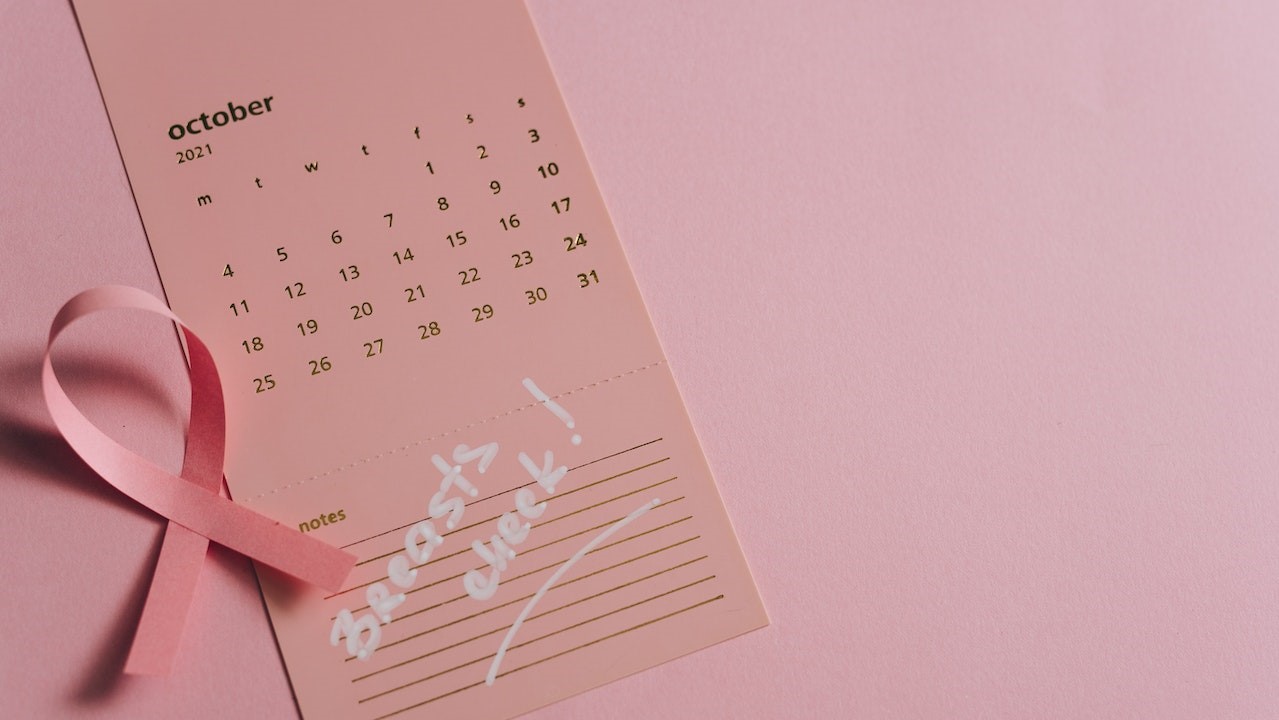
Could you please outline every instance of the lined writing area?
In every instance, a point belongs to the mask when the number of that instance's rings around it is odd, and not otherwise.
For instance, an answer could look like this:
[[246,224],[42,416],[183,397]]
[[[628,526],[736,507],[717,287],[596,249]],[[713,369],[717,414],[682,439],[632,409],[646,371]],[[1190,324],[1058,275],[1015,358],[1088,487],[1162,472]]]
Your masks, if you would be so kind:
[[[510,500],[498,500],[528,485],[513,485],[467,503],[466,519],[456,529],[443,533],[444,541],[428,561],[417,566],[419,580],[383,631],[380,646],[368,661],[345,657],[342,672],[354,693],[357,717],[416,716],[439,701],[482,689],[500,644],[516,619],[552,574],[597,537],[648,502],[653,506],[642,516],[582,555],[575,565],[547,590],[512,639],[495,677],[495,691],[507,676],[610,643],[618,653],[626,647],[626,638],[713,606],[725,596],[676,467],[659,437],[610,453],[572,468],[547,502],[547,512],[533,524],[529,541],[520,547],[493,598],[476,602],[461,585],[466,571],[485,567],[469,546],[473,539],[482,539]],[[357,613],[367,608],[362,589],[386,578],[386,558],[400,551],[397,542],[405,524],[348,545],[361,559],[347,587],[325,599],[332,618],[343,606]]]
[[[664,457],[566,491],[561,492],[547,500],[548,505],[563,505],[563,499],[579,492],[584,491],[669,461],[670,457]],[[650,489],[655,489],[678,478],[672,477],[611,497],[589,506],[581,507],[540,522],[543,525],[574,516],[605,504],[615,502]],[[442,534],[445,539],[465,535],[474,529],[489,526],[500,517],[501,511],[488,517],[474,521]],[[468,511],[482,505],[486,502],[508,495],[520,489],[533,486],[535,482],[527,482],[467,503]],[[388,544],[389,550],[380,554],[363,557],[357,564],[357,568],[376,563],[399,552],[400,545],[392,545]],[[450,553],[436,556],[427,562],[414,567],[422,568],[445,561],[452,557],[470,552],[469,545],[464,549],[460,549]],[[350,586],[325,598],[327,599],[346,594],[376,582],[388,579],[386,574],[359,584]],[[410,523],[370,538],[370,540],[387,536],[394,538],[394,533],[404,530],[418,521],[428,519],[424,517]],[[491,507],[486,507],[485,511],[506,510],[495,502]],[[367,540],[343,546],[349,548],[367,544]],[[552,544],[552,542],[523,551],[527,553]],[[569,539],[575,535],[562,537],[557,542]],[[585,465],[570,469],[571,474]]]

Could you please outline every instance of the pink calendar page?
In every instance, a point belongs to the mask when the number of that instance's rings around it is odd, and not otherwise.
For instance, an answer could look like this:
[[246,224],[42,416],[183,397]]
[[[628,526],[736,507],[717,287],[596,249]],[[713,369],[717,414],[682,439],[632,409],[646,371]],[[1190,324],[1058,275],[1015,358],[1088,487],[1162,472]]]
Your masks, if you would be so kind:
[[224,382],[229,420],[227,482],[234,500],[357,554],[361,560],[343,590],[331,596],[259,567],[264,595],[301,711],[308,718],[509,717],[767,624],[767,618],[528,14],[521,2],[187,2],[75,0],[77,12],[169,302],[212,348]]

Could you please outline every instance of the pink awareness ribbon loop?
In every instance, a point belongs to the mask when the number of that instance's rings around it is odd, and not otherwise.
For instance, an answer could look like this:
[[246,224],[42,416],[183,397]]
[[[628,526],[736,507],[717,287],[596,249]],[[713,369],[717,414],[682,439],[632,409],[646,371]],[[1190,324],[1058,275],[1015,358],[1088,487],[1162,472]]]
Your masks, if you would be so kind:
[[[56,315],[51,328],[43,364],[42,384],[47,406],[59,431],[79,456],[106,481],[131,498],[169,520],[156,569],[124,672],[136,674],[167,674],[176,652],[209,540],[331,592],[338,591],[355,564],[355,556],[237,504],[221,494],[225,441],[225,412],[222,389],[214,360],[204,343],[164,303],[146,292],[126,286],[104,286],[84,291],[67,302]],[[77,409],[58,382],[51,360],[52,347],[61,331],[78,319],[101,310],[117,308],[145,310],[167,317],[179,326],[188,344],[191,388],[191,411],[183,468],[177,477],[127,449],[98,429]]]

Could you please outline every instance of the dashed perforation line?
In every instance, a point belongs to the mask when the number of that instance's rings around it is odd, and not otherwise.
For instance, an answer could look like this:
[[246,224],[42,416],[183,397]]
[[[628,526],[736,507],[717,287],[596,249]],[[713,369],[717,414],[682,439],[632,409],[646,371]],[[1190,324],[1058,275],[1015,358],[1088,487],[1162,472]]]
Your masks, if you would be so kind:
[[[298,487],[308,482],[325,478],[417,447],[421,445],[513,415],[541,405],[541,402],[534,401],[518,407],[460,427],[411,442],[402,446],[381,452],[375,455],[357,460],[309,477],[292,482],[271,490],[262,492],[242,501],[246,503],[293,488]],[[663,364],[663,359],[586,385],[551,396],[552,399],[558,399],[627,377]]]

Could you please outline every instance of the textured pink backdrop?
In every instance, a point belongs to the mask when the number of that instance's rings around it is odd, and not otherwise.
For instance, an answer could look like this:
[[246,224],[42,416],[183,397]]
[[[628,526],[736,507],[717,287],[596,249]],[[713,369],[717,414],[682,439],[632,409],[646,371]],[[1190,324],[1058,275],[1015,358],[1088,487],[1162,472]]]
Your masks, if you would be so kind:
[[[1273,3],[1061,2],[1051,3],[653,2],[533,0],[535,18],[774,621],[771,627],[556,705],[532,717],[1022,717],[1279,718],[1279,93],[1279,12]],[[0,607],[7,620],[0,660],[4,716],[290,717],[295,711],[251,570],[222,549],[212,551],[173,677],[117,678],[158,547],[160,522],[103,487],[53,436],[36,387],[39,355],[52,312],[76,290],[110,281],[160,289],[70,4],[60,0],[0,0],[0,532],[6,552]],[[185,380],[173,331],[128,317],[80,329],[61,355],[90,414],[131,446],[178,467]]]

